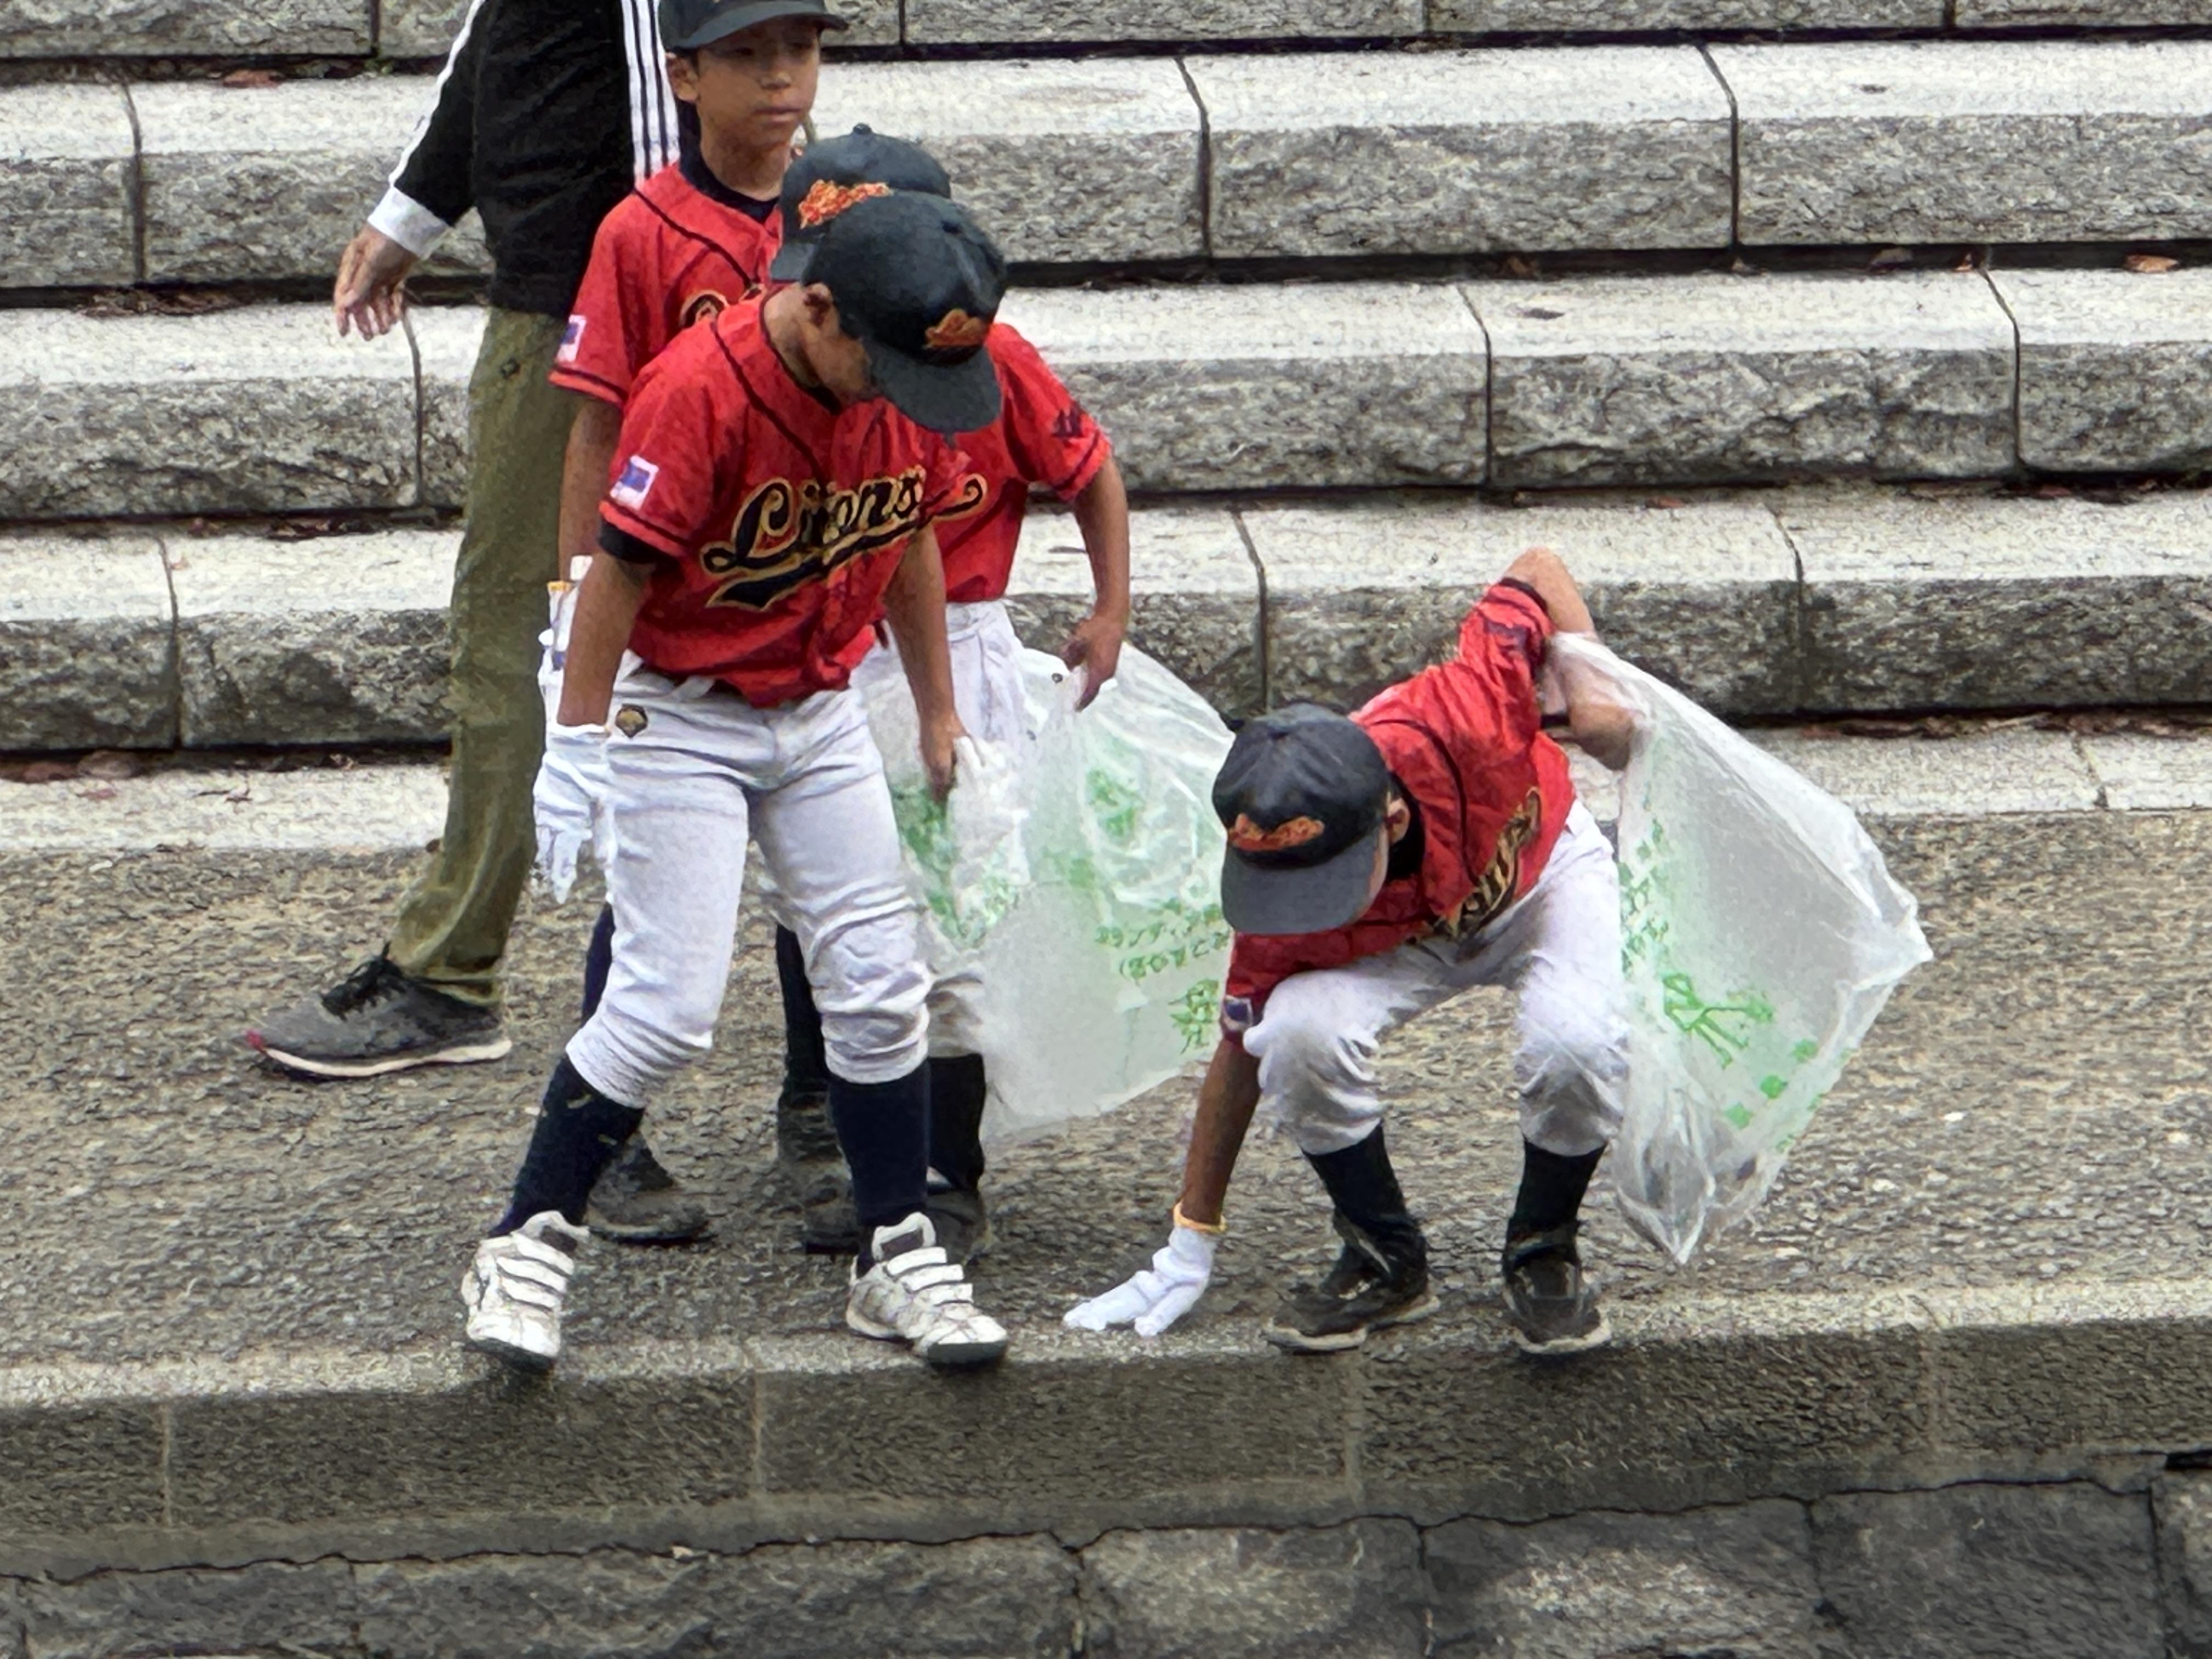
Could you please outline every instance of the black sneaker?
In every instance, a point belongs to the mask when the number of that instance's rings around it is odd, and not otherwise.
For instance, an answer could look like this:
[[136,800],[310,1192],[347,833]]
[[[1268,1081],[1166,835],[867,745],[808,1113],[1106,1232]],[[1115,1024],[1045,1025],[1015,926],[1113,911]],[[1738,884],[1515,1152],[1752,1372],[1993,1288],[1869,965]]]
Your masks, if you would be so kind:
[[1571,1354],[1600,1347],[1610,1340],[1610,1328],[1580,1265],[1575,1223],[1509,1240],[1502,1259],[1504,1305],[1515,1344],[1527,1353],[1547,1356]]
[[386,956],[379,955],[327,991],[245,1032],[245,1042],[269,1060],[295,1073],[314,1078],[368,1078],[431,1064],[460,1064],[498,1060],[512,1048],[497,1011],[462,1001],[402,972]]
[[1328,1352],[1359,1347],[1370,1332],[1423,1319],[1435,1312],[1439,1304],[1430,1289],[1425,1243],[1417,1229],[1404,1238],[1386,1243],[1337,1212],[1333,1222],[1346,1244],[1334,1268],[1318,1285],[1300,1285],[1291,1291],[1263,1333],[1275,1346],[1294,1352]]
[[585,1224],[596,1236],[630,1243],[682,1243],[701,1238],[709,1231],[709,1220],[703,1205],[681,1188],[658,1161],[641,1133],[633,1134],[599,1179],[589,1197]]
[[965,1267],[988,1252],[992,1243],[988,1206],[980,1190],[955,1188],[932,1179],[924,1207],[933,1224],[937,1242],[951,1260]]
[[811,1254],[857,1255],[860,1245],[860,1227],[853,1200],[850,1179],[830,1115],[827,1095],[787,1084],[776,1103],[777,1161],[793,1198],[800,1206],[803,1248]]

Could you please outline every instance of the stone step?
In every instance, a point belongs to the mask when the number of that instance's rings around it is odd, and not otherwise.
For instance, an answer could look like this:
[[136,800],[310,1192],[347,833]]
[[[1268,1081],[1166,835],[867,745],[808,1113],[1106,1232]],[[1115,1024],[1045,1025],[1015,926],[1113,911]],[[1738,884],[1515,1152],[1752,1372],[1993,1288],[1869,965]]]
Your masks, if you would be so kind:
[[[1942,0],[1637,0],[1626,5],[1571,0],[1365,0],[1328,6],[1316,0],[1203,0],[1170,9],[1128,0],[1081,6],[1058,0],[990,4],[976,0],[846,0],[838,10],[852,22],[840,45],[1060,46],[1122,42],[1198,43],[1537,33],[1759,33],[1811,28],[1825,32],[2057,27],[2112,28],[2201,24],[2194,0],[1958,0],[1954,25]],[[0,58],[275,56],[422,58],[443,56],[466,8],[461,0],[119,0],[92,9],[57,0],[5,0],[0,6]]]
[[[1262,284],[1016,290],[1006,307],[1111,432],[1133,486],[1151,492],[1486,484],[1501,489],[1757,483],[1824,477],[1972,477],[2016,473],[2193,472],[2212,464],[2212,270],[2154,276],[2106,272],[1588,278],[1552,283]],[[0,380],[16,410],[17,466],[0,479],[0,518],[27,520],[460,505],[468,467],[466,399],[483,317],[473,307],[416,307],[404,338],[340,343],[319,306],[248,307],[197,316],[99,318],[60,311],[0,311]]]
[[[2187,1022],[2212,889],[2206,743],[2002,731],[1942,741],[1769,738],[1861,810],[1921,910],[1938,956],[1895,999],[1755,1223],[1715,1241],[1694,1274],[1669,1273],[1620,1224],[1600,1175],[1585,1244],[1607,1297],[1619,1346],[1571,1370],[1530,1367],[1509,1352],[1491,1293],[1516,1152],[1505,999],[1471,995],[1385,1045],[1394,1153],[1429,1233],[1443,1309],[1435,1321],[1326,1364],[1273,1354],[1257,1330],[1279,1286],[1334,1251],[1318,1188],[1280,1138],[1256,1137],[1237,1170],[1236,1224],[1207,1298],[1187,1325],[1153,1344],[1061,1332],[1060,1309],[1139,1265],[1163,1229],[1188,1084],[993,1163],[996,1249],[978,1289],[1018,1345],[1002,1373],[927,1385],[908,1360],[835,1329],[844,1265],[804,1257],[772,1168],[773,988],[759,924],[749,921],[716,1054],[655,1105],[654,1146],[714,1210],[717,1237],[686,1251],[587,1249],[556,1378],[518,1389],[456,1351],[458,1268],[510,1176],[543,1073],[568,1030],[593,893],[562,910],[526,903],[511,960],[508,1062],[310,1088],[256,1072],[233,1032],[374,945],[438,816],[429,772],[235,773],[0,787],[0,901],[17,923],[0,1055],[12,1173],[0,1340],[0,1575],[52,1575],[0,1604],[39,1622],[39,1653],[347,1646],[308,1629],[319,1579],[226,1647],[185,1622],[216,1605],[149,1579],[129,1644],[66,1627],[152,1568],[630,1547],[660,1557],[805,1537],[953,1538],[1050,1528],[1073,1543],[1120,1527],[1315,1524],[1360,1514],[1528,1522],[1583,1509],[1641,1510],[1985,1480],[2086,1479],[2139,1492],[2159,1457],[2212,1441],[2202,1381],[2212,1318],[2202,1034]],[[2066,964],[2063,998],[2022,981],[2027,963]]]
[[[2200,131],[2198,88],[2212,76],[2212,41],[1952,41],[1740,47],[1621,46],[854,64],[826,76],[816,113],[827,131],[861,120],[929,144],[1016,261],[1062,264],[1704,249],[1769,245],[2170,240],[2212,236],[2212,142]],[[199,82],[0,90],[0,214],[39,228],[28,257],[0,276],[9,286],[325,277],[430,94],[427,76],[368,76],[242,88]],[[480,268],[482,245],[465,236],[448,256],[451,269]]]
[[[1133,521],[1134,638],[1232,715],[1301,697],[1349,707],[1448,650],[1472,594],[1532,544],[1558,547],[1587,587],[1599,625],[1624,653],[1730,715],[1771,717],[1802,711],[1962,710],[2201,702],[2212,679],[2212,644],[2194,621],[2212,601],[2212,495],[2155,492],[2122,505],[1979,495],[1925,501],[1896,489],[1850,489],[1711,495],[1657,508],[1635,500],[1578,498],[1517,508],[1454,495],[1139,509]],[[276,543],[258,537],[133,533],[96,539],[0,541],[0,750],[433,742],[444,734],[445,609],[458,532],[413,531]],[[1070,518],[1042,509],[1030,518],[1012,599],[1018,631],[1040,648],[1054,649],[1089,604],[1089,569]]]

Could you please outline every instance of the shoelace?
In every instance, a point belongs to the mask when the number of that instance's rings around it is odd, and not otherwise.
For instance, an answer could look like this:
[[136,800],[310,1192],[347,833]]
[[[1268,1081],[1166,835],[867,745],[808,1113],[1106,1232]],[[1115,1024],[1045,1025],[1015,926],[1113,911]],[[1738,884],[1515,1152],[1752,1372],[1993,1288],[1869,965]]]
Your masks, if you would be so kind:
[[343,1016],[370,1003],[395,996],[404,992],[405,976],[386,955],[368,960],[321,997],[325,1006],[334,1016]]

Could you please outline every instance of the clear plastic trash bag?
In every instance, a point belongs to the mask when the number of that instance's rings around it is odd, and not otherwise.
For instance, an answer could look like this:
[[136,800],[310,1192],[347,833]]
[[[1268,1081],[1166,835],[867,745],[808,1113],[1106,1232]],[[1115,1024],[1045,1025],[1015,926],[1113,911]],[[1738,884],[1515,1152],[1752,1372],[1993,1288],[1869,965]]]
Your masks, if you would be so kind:
[[1125,647],[1115,676],[1086,709],[1076,709],[1083,679],[1047,654],[1026,650],[1021,658],[1032,738],[1022,770],[1026,879],[980,946],[977,1029],[991,1083],[983,1134],[994,1144],[1025,1139],[1110,1109],[1211,1056],[1232,933],[1220,915],[1218,883],[1225,837],[1211,805],[1212,785],[1231,742],[1230,731],[1203,698],[1142,651]]
[[1622,1126],[1607,1162],[1626,1220],[1678,1263],[1756,1206],[1898,983],[1932,954],[1918,924],[1917,901],[1887,873],[1882,857],[1849,808],[1677,693],[1590,640],[1556,636],[1550,672],[1633,711],[1639,728],[1622,782],[1618,842],[1630,1047]]

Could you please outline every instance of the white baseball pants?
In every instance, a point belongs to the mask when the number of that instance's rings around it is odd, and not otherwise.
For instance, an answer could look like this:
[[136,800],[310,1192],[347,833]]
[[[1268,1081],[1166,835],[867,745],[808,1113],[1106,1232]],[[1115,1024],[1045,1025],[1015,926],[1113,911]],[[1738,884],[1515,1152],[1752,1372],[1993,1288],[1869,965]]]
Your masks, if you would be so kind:
[[[969,735],[1021,754],[1026,739],[1026,706],[1020,659],[1022,647],[1002,599],[947,605],[947,629],[957,710]],[[975,1007],[981,984],[970,963],[949,961],[932,963],[930,1054],[939,1058],[973,1054],[979,1047]],[[904,669],[894,644],[879,643],[854,673],[853,684],[857,691],[888,679],[904,686]]]
[[600,1007],[568,1044],[568,1058],[593,1088],[623,1104],[648,1108],[660,1086],[710,1048],[732,956],[749,836],[774,880],[777,917],[799,936],[820,1012],[830,1072],[853,1083],[887,1083],[912,1073],[927,1057],[928,973],[920,959],[918,911],[907,890],[890,793],[860,698],[848,690],[762,710],[703,678],[678,682],[631,666],[615,686],[608,751],[615,851],[606,884],[616,921],[613,966]]
[[1304,1152],[1322,1155],[1353,1146],[1374,1131],[1383,1115],[1374,1068],[1382,1034],[1477,986],[1510,986],[1517,992],[1516,1075],[1524,1138],[1565,1158],[1583,1156],[1609,1144],[1618,1126],[1626,1057],[1617,871],[1609,845],[1583,805],[1577,802],[1540,878],[1530,892],[1479,933],[1459,940],[1430,937],[1343,968],[1294,975],[1275,988],[1243,1043],[1260,1065],[1261,1110],[1278,1117]]

